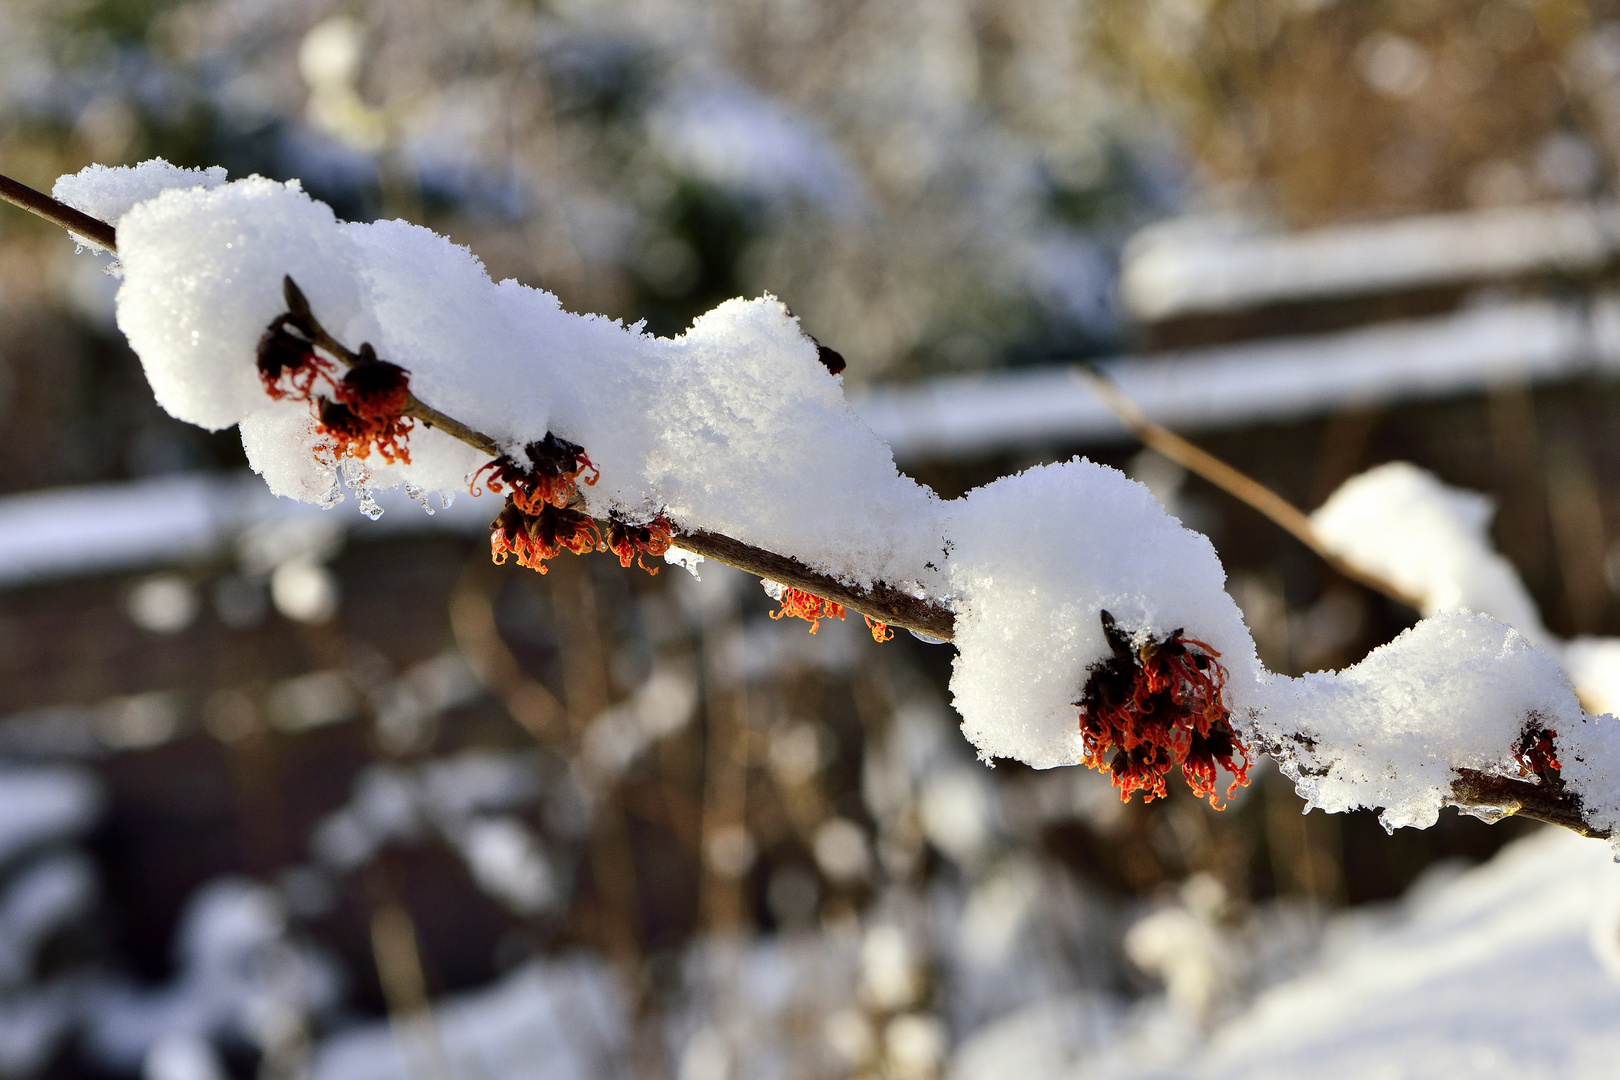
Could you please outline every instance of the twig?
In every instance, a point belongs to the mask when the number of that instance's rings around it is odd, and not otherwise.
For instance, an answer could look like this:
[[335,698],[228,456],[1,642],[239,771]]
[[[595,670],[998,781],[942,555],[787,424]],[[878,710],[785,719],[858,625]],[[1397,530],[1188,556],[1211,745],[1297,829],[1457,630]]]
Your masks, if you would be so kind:
[[[414,921],[405,907],[383,887],[371,890],[384,896],[375,903],[370,923],[370,936],[374,961],[394,1034],[413,1080],[451,1080],[451,1073],[444,1056],[427,990]],[[374,876],[380,881],[383,875],[380,868]]]
[[1088,388],[1141,442],[1253,508],[1301,542],[1338,573],[1404,605],[1421,611],[1421,601],[1383,578],[1350,565],[1323,544],[1308,516],[1280,495],[1230,465],[1149,419],[1139,406],[1093,365],[1076,367],[1075,374]]
[[1608,839],[1611,835],[1609,830],[1595,828],[1584,819],[1580,800],[1561,783],[1538,783],[1485,773],[1458,767],[1448,803],[1458,807],[1500,811],[1503,816],[1519,816],[1566,828],[1589,838]]
[[116,254],[116,232],[114,227],[0,173],[0,198],[38,216],[61,226],[73,233]]
[[912,630],[938,640],[947,641],[954,637],[954,612],[932,600],[912,595],[881,582],[875,582],[870,589],[845,584],[805,566],[796,559],[757,548],[723,535],[702,530],[686,530],[677,524],[674,535],[679,547],[743,570],[749,573],[835,601],[856,612],[893,626]]

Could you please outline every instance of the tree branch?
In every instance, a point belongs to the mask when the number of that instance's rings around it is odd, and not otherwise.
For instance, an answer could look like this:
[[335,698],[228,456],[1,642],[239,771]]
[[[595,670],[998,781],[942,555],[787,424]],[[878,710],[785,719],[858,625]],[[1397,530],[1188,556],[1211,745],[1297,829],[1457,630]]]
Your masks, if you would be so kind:
[[[792,557],[757,548],[730,537],[698,529],[686,529],[675,521],[673,535],[680,548],[837,602],[875,620],[941,640],[950,640],[954,633],[954,613],[942,604],[910,595],[878,582],[870,590],[848,585],[808,567]],[[0,174],[0,197],[116,252],[115,228]],[[424,403],[412,393],[403,413],[493,457],[503,453],[497,440]],[[360,361],[358,356],[324,330],[311,313],[295,285],[285,290],[289,310],[308,316],[313,343],[350,368]]]
[[1552,783],[1539,783],[1490,774],[1458,767],[1448,803],[1466,810],[1498,811],[1504,816],[1515,815],[1566,828],[1587,837],[1602,839],[1610,839],[1611,831],[1591,826],[1584,818],[1580,800],[1559,781]]
[[[751,573],[829,599],[876,620],[942,641],[954,637],[955,613],[940,603],[879,583],[868,589],[848,585],[808,567],[794,558],[755,547],[725,535],[674,524],[674,538],[682,548]],[[1241,500],[1289,532],[1340,573],[1415,609],[1419,602],[1387,582],[1348,565],[1319,543],[1308,516],[1271,490],[1231,466],[1148,419],[1141,409],[1096,369],[1081,368],[1078,375],[1142,442]],[[1608,838],[1609,832],[1586,823],[1579,799],[1558,781],[1538,783],[1458,768],[1448,804],[1494,816],[1517,815],[1563,827],[1589,837]],[[0,174],[0,198],[116,252],[115,228]],[[495,439],[422,402],[412,394],[404,413],[494,457],[503,451]],[[310,318],[316,344],[349,367],[360,359]],[[289,289],[289,305],[297,308],[292,293]]]
[[51,222],[112,252],[116,252],[116,233],[114,227],[0,173],[0,198]]

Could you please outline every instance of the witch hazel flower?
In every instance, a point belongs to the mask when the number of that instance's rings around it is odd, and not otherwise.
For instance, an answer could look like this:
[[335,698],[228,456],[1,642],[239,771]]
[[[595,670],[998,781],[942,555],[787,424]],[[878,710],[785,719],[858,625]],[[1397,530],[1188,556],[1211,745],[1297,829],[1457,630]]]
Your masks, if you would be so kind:
[[601,475],[580,445],[548,431],[544,438],[527,444],[524,451],[528,464],[521,464],[509,455],[500,455],[477,471],[471,482],[472,493],[478,496],[480,480],[491,493],[509,492],[508,498],[525,514],[536,515],[545,504],[561,509],[569,506],[577,498],[579,482],[593,487]]
[[510,556],[520,565],[546,575],[546,561],[566,551],[583,554],[602,549],[603,543],[595,523],[586,513],[543,503],[538,514],[525,513],[510,498],[491,526],[491,556],[495,564],[504,564]]
[[1521,777],[1535,777],[1540,783],[1561,784],[1560,774],[1562,767],[1555,744],[1556,732],[1545,726],[1540,717],[1532,715],[1513,750],[1513,758]]
[[634,562],[649,574],[657,576],[658,568],[646,565],[645,557],[662,558],[672,546],[672,528],[662,514],[652,520],[644,524],[629,523],[616,517],[610,518],[605,531],[605,546],[618,556],[622,567],[627,568]]
[[[275,317],[258,342],[256,362],[260,380],[271,399],[307,402],[335,457],[363,459],[375,451],[387,464],[411,463],[407,441],[416,421],[404,414],[412,402],[408,372],[398,365],[381,359],[368,341],[352,354],[324,330],[297,284],[288,275],[282,282],[287,311]],[[322,353],[337,355],[348,368],[340,378],[337,374],[337,362]],[[318,391],[322,382],[329,393]]]
[[397,365],[378,359],[369,344],[362,344],[358,361],[335,386],[335,399],[316,397],[319,422],[335,443],[340,455],[362,458],[374,451],[388,463],[411,463],[407,440],[415,421],[403,414],[410,401],[408,373]]
[[273,399],[307,401],[314,395],[314,383],[317,378],[333,379],[335,370],[332,362],[319,354],[309,336],[289,312],[276,318],[259,341],[257,348],[257,368],[265,390]]
[[846,615],[844,607],[835,601],[828,600],[804,590],[762,578],[762,585],[767,594],[779,604],[778,610],[770,613],[771,619],[798,618],[810,622],[810,633],[817,633],[821,619],[845,620]]
[[1233,776],[1226,798],[1248,782],[1251,757],[1232,726],[1224,698],[1225,671],[1212,648],[1175,630],[1161,638],[1146,635],[1137,640],[1121,629],[1107,610],[1101,612],[1103,632],[1113,655],[1092,668],[1078,705],[1085,748],[1084,765],[1109,774],[1123,801],[1139,790],[1147,802],[1167,796],[1167,777],[1178,766],[1191,791],[1220,809],[1216,789],[1217,766]]

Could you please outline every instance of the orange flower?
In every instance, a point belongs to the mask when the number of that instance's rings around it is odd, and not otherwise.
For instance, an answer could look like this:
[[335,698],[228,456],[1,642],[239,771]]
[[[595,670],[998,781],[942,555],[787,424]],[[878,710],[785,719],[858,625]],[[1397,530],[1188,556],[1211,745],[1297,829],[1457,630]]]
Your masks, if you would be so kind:
[[610,519],[606,527],[605,546],[620,558],[621,566],[628,568],[634,562],[650,574],[656,575],[659,569],[645,565],[644,556],[662,557],[671,547],[671,529],[664,516],[660,515],[644,525],[628,524],[616,518]]
[[[267,393],[274,399],[308,402],[316,420],[329,438],[328,448],[337,456],[365,457],[374,449],[389,463],[411,461],[406,441],[415,421],[403,415],[411,400],[408,372],[397,365],[378,359],[370,343],[361,344],[356,363],[339,379],[333,362],[316,351],[307,306],[288,280],[289,302],[296,298],[304,309],[303,317],[289,312],[274,319],[257,345],[257,368]],[[317,380],[324,380],[331,390],[331,398],[316,392]]]
[[895,633],[885,623],[875,620],[868,616],[863,614],[863,618],[875,641],[879,643],[883,643],[893,639]]
[[1216,659],[1220,654],[1204,643],[1184,637],[1180,630],[1135,645],[1106,610],[1101,615],[1104,633],[1113,655],[1090,670],[1084,691],[1078,703],[1086,766],[1108,773],[1126,801],[1135,790],[1145,792],[1145,802],[1167,796],[1167,776],[1178,765],[1192,792],[1219,809],[1216,791],[1217,765],[1233,775],[1226,797],[1248,782],[1249,752],[1238,738],[1223,700],[1225,671]]
[[276,400],[310,400],[315,379],[324,376],[330,383],[333,375],[333,363],[316,352],[312,343],[290,315],[284,314],[272,322],[257,345],[257,368],[267,393]]
[[411,400],[408,373],[398,365],[377,359],[373,348],[367,343],[361,346],[360,359],[335,385],[335,401],[317,397],[320,422],[332,436],[340,453],[363,457],[374,448],[388,463],[411,462],[406,441],[415,421],[403,415]]
[[810,633],[816,633],[822,618],[844,620],[845,610],[842,605],[790,586],[783,586],[778,601],[780,606],[777,611],[770,613],[770,618],[778,620],[785,617],[795,617],[811,622]]
[[501,455],[479,469],[472,481],[473,494],[478,494],[478,483],[481,478],[489,490],[496,493],[509,489],[512,498],[525,513],[536,514],[547,504],[560,508],[568,506],[576,494],[579,481],[592,486],[598,481],[600,473],[579,445],[548,432],[544,439],[527,444],[524,451],[531,464],[525,467],[507,455]]
[[583,513],[546,504],[538,514],[527,514],[509,498],[498,517],[491,524],[491,543],[492,561],[502,565],[508,557],[515,557],[519,565],[546,574],[545,561],[566,550],[581,554],[600,549],[603,545],[593,520]]
[[316,403],[319,424],[331,439],[335,453],[339,456],[365,457],[373,448],[389,463],[410,463],[409,450],[403,441],[414,426],[412,419],[395,416],[368,417],[360,415],[345,403],[318,396]]

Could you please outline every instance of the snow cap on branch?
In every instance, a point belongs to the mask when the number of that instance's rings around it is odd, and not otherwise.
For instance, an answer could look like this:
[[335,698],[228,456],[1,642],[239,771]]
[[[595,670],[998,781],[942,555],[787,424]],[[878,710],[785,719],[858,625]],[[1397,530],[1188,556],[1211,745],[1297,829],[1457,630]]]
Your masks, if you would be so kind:
[[1515,568],[1495,550],[1488,533],[1495,502],[1485,495],[1448,486],[1432,474],[1407,462],[1391,462],[1369,470],[1344,483],[1310,518],[1321,542],[1355,568],[1389,581],[1407,595],[1422,600],[1424,615],[1459,609],[1486,612],[1507,623],[1543,648],[1553,642]]
[[1078,763],[1084,755],[1076,707],[1091,668],[1112,656],[1100,619],[1105,609],[1131,634],[1161,638],[1179,629],[1215,649],[1227,673],[1228,706],[1239,718],[1258,703],[1264,676],[1237,605],[1224,590],[1225,575],[1210,541],[1168,516],[1146,487],[1105,466],[1080,459],[1030,470],[975,490],[952,507],[950,581],[957,607],[956,659],[951,686],[964,732],[983,758],[1012,757],[1041,768]]
[[[494,439],[513,457],[549,432],[582,445],[601,471],[601,482],[581,492],[591,515],[644,523],[659,515],[785,555],[849,584],[919,591],[943,560],[942,505],[933,493],[900,474],[886,445],[848,408],[841,386],[783,304],[771,297],[730,301],[696,320],[685,335],[661,339],[603,317],[565,312],[554,295],[507,280],[496,285],[468,249],[406,222],[344,223],[297,187],[253,177],[220,186],[173,190],[172,166],[150,162],[136,169],[82,173],[63,180],[91,201],[137,190],[143,178],[163,190],[122,217],[118,239],[127,274],[118,298],[120,325],[143,362],[160,403],[175,416],[216,430],[240,422],[250,461],[278,493],[315,502],[332,502],[338,466],[302,402],[270,400],[254,368],[255,348],[270,322],[285,310],[283,276],[294,278],[324,329],[352,349],[368,341],[379,357],[405,368],[417,398]],[[409,464],[367,458],[356,462],[368,487],[455,491],[487,457],[421,424],[408,437]]]
[[[90,165],[78,173],[59,177],[53,188],[52,197],[92,217],[116,226],[127,212],[139,203],[153,198],[169,189],[201,188],[210,189],[225,184],[227,177],[226,169],[217,165],[204,170],[173,166],[161,157],[134,167],[113,167]],[[100,248],[91,241],[83,240],[89,246]]]
[[1512,777],[1521,772],[1511,753],[1526,730],[1554,730],[1560,752],[1584,718],[1572,687],[1556,662],[1512,628],[1485,615],[1452,611],[1426,619],[1350,668],[1278,682],[1272,703],[1251,728],[1260,744],[1275,755],[1309,805],[1333,812],[1379,807],[1385,828],[1432,826],[1449,794],[1458,767]]
[[[1446,609],[1474,605],[1514,620],[1537,641],[1548,638],[1520,581],[1484,538],[1490,506],[1408,466],[1386,466],[1347,485],[1314,519],[1325,540],[1349,560],[1422,596],[1435,615],[1347,671],[1285,680],[1263,670],[1211,543],[1168,516],[1144,487],[1082,458],[1001,479],[949,505],[898,471],[888,447],[850,411],[836,376],[784,305],[773,297],[725,302],[674,339],[563,309],[555,296],[511,281],[493,283],[471,251],[407,222],[343,223],[293,183],[189,173],[156,161],[132,170],[87,170],[58,184],[83,206],[116,218],[124,275],[117,315],[163,406],[175,416],[216,430],[239,422],[250,462],[278,493],[321,504],[336,501],[340,471],[355,486],[457,491],[489,460],[508,481],[541,441],[578,450],[593,476],[544,509],[602,523],[622,562],[703,533],[808,570],[830,585],[950,606],[959,651],[951,686],[966,734],[985,759],[1012,756],[1042,769],[1087,758],[1079,706],[1111,738],[1092,747],[1092,762],[1157,793],[1171,765],[1187,765],[1199,793],[1216,795],[1213,760],[1245,772],[1241,739],[1276,753],[1311,804],[1330,810],[1381,806],[1386,826],[1432,824],[1460,768],[1554,784],[1552,751],[1562,759],[1568,786],[1602,828],[1620,820],[1620,722],[1585,718],[1556,662],[1493,618]],[[595,524],[561,547],[594,548]],[[1087,678],[1112,663],[1111,674],[1087,700]],[[360,421],[389,424],[386,438],[367,436]],[[351,430],[327,418],[352,404]],[[444,433],[458,423],[478,450]]]

